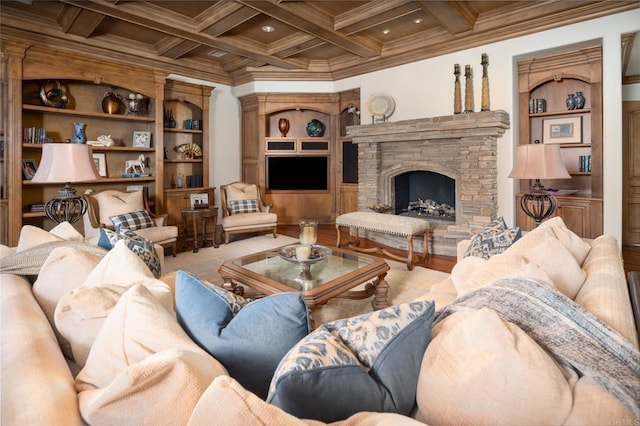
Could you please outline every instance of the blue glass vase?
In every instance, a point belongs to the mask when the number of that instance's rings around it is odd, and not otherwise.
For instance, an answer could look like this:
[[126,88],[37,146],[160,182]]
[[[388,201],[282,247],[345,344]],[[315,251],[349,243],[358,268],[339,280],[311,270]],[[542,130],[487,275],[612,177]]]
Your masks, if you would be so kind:
[[74,132],[72,142],[78,144],[82,144],[86,143],[85,124],[85,123],[80,122],[76,122],[74,123],[73,124],[74,128]]

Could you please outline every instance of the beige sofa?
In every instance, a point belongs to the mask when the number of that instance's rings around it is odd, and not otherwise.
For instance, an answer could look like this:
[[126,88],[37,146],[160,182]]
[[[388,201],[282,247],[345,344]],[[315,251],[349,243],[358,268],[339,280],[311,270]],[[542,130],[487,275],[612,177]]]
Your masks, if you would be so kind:
[[[62,247],[50,255],[37,278],[4,273],[0,275],[2,401],[0,424],[40,425],[109,424],[322,424],[316,421],[298,419],[254,396],[226,374],[225,369],[184,335],[173,319],[171,287],[154,278],[119,246],[101,259]],[[519,328],[498,318],[488,309],[451,314],[436,324],[419,373],[416,409],[412,418],[389,413],[358,413],[336,424],[348,425],[501,423],[506,424],[637,424],[638,416],[587,376],[579,377],[570,367],[554,360]],[[530,234],[505,252],[509,261],[495,261],[483,270],[481,262],[461,260],[450,276],[421,298],[435,301],[439,310],[451,305],[460,294],[468,293],[503,275],[561,281],[563,272],[576,272],[585,279],[576,286],[575,301],[613,329],[637,351],[638,343],[618,243],[606,235],[587,242],[585,257],[577,271],[570,271],[562,257],[545,246],[549,258],[540,267],[522,259],[544,240]],[[146,313],[115,312],[113,294],[120,296],[132,285],[138,289],[131,303],[150,292],[154,307],[146,306]],[[104,303],[111,301],[111,309],[90,311],[96,318],[81,317],[72,308],[82,299],[79,287]],[[564,247],[579,253],[584,247],[561,228],[549,227]],[[81,321],[95,321],[92,336],[73,336],[74,330],[87,326]],[[9,258],[17,249],[1,247],[0,258]],[[38,244],[35,238],[18,245],[23,251]],[[472,263],[472,273],[465,269],[466,263]],[[468,241],[460,244],[461,255]],[[69,359],[81,360],[82,367]]]

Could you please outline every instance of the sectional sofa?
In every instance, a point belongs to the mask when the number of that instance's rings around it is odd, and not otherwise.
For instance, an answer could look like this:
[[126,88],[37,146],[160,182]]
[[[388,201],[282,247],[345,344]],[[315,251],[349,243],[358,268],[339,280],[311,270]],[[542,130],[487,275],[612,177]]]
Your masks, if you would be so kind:
[[[521,237],[513,228],[488,227],[471,240],[459,243],[459,261],[448,278],[411,303],[324,325],[309,333],[308,322],[294,297],[247,302],[184,273],[155,278],[143,261],[119,241],[109,252],[86,246],[81,236],[63,223],[50,232],[24,228],[17,248],[0,247],[1,369],[1,423],[27,425],[122,424],[252,424],[313,425],[334,422],[341,425],[422,424],[638,424],[640,359],[638,341],[618,243],[608,235],[585,241],[569,231],[560,220],[554,219]],[[251,390],[255,376],[247,364],[268,365],[264,358],[274,357],[273,341],[291,333],[291,323],[298,334],[275,359],[273,378]],[[255,361],[234,364],[215,339],[228,343],[248,339],[243,350]],[[290,320],[249,328],[239,322],[290,314]],[[210,313],[227,310],[225,319]]]

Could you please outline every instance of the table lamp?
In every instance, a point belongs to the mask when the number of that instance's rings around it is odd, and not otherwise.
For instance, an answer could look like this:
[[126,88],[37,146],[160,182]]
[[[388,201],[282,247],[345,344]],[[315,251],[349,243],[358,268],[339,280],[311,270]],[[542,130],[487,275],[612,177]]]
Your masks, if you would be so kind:
[[553,144],[542,144],[536,141],[536,143],[517,146],[516,161],[509,177],[519,179],[535,179],[534,184],[529,188],[529,192],[523,195],[520,203],[523,210],[529,217],[533,218],[537,226],[545,219],[555,212],[557,205],[557,199],[552,195],[548,194],[539,179],[565,179],[571,177],[563,163],[560,153],[560,146]]
[[101,178],[94,164],[91,146],[86,144],[56,143],[47,143],[43,145],[41,162],[39,167],[31,181],[43,183],[65,183],[64,188],[59,191],[57,195],[45,203],[45,213],[48,218],[57,223],[66,221],[73,223],[79,220],[87,210],[87,203],[71,186],[72,182],[92,181]]

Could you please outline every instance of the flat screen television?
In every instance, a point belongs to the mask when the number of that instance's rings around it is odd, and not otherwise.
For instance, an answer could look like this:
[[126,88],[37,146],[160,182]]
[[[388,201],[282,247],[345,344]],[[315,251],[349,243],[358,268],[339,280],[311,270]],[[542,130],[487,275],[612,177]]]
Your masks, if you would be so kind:
[[270,190],[328,190],[328,156],[269,156],[267,159],[267,188]]

